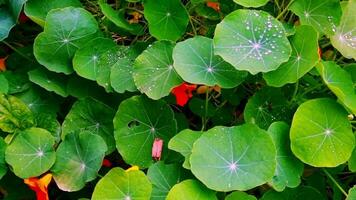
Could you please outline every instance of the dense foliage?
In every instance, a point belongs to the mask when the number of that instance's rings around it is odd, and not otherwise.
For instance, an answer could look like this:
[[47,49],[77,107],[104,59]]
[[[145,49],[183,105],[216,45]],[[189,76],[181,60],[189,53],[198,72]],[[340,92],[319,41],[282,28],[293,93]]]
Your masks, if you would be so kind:
[[356,200],[356,151],[355,147],[356,113],[356,0],[125,0],[0,0],[0,194],[3,199],[58,199],[187,200],[328,200]]

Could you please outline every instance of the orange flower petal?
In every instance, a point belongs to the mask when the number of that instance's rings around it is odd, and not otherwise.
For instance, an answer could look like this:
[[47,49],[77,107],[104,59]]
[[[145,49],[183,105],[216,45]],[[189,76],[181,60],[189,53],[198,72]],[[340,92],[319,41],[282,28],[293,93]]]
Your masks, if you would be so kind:
[[193,95],[192,92],[197,89],[197,85],[190,85],[186,83],[182,83],[182,84],[172,89],[172,94],[175,95],[177,104],[181,106],[184,106]]
[[0,58],[0,71],[6,71],[6,62],[5,62],[7,58],[7,57],[3,58]]
[[49,200],[48,193],[48,186],[50,183],[52,179],[52,174],[49,173],[39,179],[34,177],[35,178],[32,178],[24,179],[24,183],[28,185],[30,188],[32,190],[36,192],[37,200]]
[[209,0],[206,4],[207,6],[215,10],[216,12],[220,12],[220,3],[218,2],[211,2]]

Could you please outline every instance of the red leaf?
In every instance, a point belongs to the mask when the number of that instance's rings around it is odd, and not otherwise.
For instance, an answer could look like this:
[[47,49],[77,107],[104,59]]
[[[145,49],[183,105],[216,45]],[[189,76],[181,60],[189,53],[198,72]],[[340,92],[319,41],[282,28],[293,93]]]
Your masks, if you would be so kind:
[[161,158],[162,151],[163,147],[163,140],[159,138],[155,138],[152,148],[152,158],[156,160],[160,160]]
[[177,104],[181,106],[184,106],[193,95],[192,92],[197,89],[197,85],[190,85],[186,83],[182,83],[182,84],[174,88],[173,88],[172,92],[174,96],[175,94]]

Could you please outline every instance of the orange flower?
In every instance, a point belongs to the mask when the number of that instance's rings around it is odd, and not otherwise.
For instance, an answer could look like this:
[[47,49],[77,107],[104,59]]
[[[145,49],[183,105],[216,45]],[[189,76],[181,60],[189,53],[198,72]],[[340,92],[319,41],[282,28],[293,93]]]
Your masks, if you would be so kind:
[[5,58],[0,58],[0,73],[2,71],[6,71],[6,65],[5,60],[6,62],[7,57],[3,57]]
[[48,188],[47,188],[52,179],[52,174],[49,173],[39,179],[35,177],[33,178],[24,179],[24,183],[28,185],[30,188],[31,189],[36,192],[37,200],[49,200],[48,193]]
[[209,7],[213,9],[217,12],[220,12],[220,3],[218,2],[213,2],[209,1],[206,3],[207,7]]
[[196,90],[197,86],[198,85],[190,85],[186,83],[182,83],[182,84],[172,89],[172,94],[175,95],[177,104],[181,106],[184,106],[193,95],[192,96],[192,91]]

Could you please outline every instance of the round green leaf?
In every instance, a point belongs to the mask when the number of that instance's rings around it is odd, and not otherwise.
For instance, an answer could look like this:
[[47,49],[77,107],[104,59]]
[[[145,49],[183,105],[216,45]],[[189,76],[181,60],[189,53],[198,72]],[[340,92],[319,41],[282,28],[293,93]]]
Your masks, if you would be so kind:
[[99,135],[95,135],[88,131],[85,131],[80,133],[77,132],[72,134],[67,135],[62,143],[58,146],[57,153],[57,158],[55,163],[51,170],[55,181],[57,185],[61,190],[66,191],[77,191],[81,189],[85,186],[85,183],[91,181],[95,179],[99,170],[101,167],[103,159],[107,150],[107,147],[105,142]]
[[254,1],[248,0],[234,0],[234,2],[245,7],[260,7],[264,5],[269,1],[267,0],[252,0]]
[[0,85],[1,85],[0,89],[0,93],[5,93],[5,94],[7,93],[9,89],[9,85],[8,81],[4,75],[0,73]]
[[350,157],[355,144],[355,138],[352,131],[350,123],[347,118],[348,114],[341,105],[338,104],[332,99],[323,98],[319,99],[310,100],[300,105],[294,115],[290,132],[291,146],[292,152],[303,162],[316,167],[335,167],[347,161]]
[[282,192],[279,192],[272,190],[267,191],[260,200],[324,200],[324,199],[320,192],[316,189],[312,187],[307,187],[303,186],[295,189],[288,189],[288,188]]
[[288,61],[282,64],[277,70],[273,71],[263,74],[264,79],[266,80],[268,85],[278,87],[280,87],[288,83],[294,83],[303,76],[309,71],[319,62],[318,45],[318,34],[312,26],[303,25],[296,28],[296,33],[291,38],[292,54]]
[[198,36],[186,40],[177,44],[173,52],[174,67],[178,74],[187,82],[197,84],[201,84],[209,86],[213,86],[218,85],[224,88],[230,88],[235,87],[241,83],[247,75],[247,72],[237,71],[234,67],[227,63],[220,57],[214,55],[213,40],[205,37]]
[[268,129],[269,134],[270,134],[275,145],[277,150],[277,167],[273,178],[270,182],[274,189],[278,191],[284,191],[285,187],[289,187],[293,188],[298,186],[301,182],[300,177],[302,176],[304,169],[303,163],[298,160],[292,153],[290,149],[289,130],[289,126],[284,122],[274,122]]
[[173,52],[174,43],[167,41],[159,41],[150,46],[140,55],[136,59],[134,63],[133,73],[133,77],[136,85],[139,90],[144,93],[149,97],[156,100],[161,98],[170,94],[170,91],[176,86],[180,85],[182,82],[181,78],[179,77],[173,67],[172,50]]
[[355,200],[356,198],[356,186],[353,187],[349,190],[348,195],[346,199],[347,200]]
[[98,68],[99,67],[98,65],[99,57],[106,52],[111,49],[116,47],[116,43],[111,39],[103,38],[95,38],[76,51],[73,60],[73,65],[74,69],[77,73],[80,76],[90,80],[96,80]]
[[288,60],[291,53],[291,47],[282,24],[277,20],[267,13],[263,11],[249,10],[241,10],[241,9],[233,12],[226,16],[217,26],[215,30],[214,43],[214,48],[215,54],[219,55],[226,61],[232,64],[237,70],[247,70],[252,74],[256,74],[259,72],[266,72],[276,70],[280,64]]
[[76,50],[84,45],[93,38],[96,37],[98,30],[98,25],[94,17],[87,11],[81,8],[65,7],[67,8],[51,10],[47,16],[44,31],[37,36],[34,43],[34,54],[38,62],[50,70],[56,72],[61,72],[67,74],[73,73],[72,63],[72,59]]
[[60,134],[61,136],[61,126],[59,122],[57,120],[57,115],[53,114],[45,113],[39,113],[35,115],[36,127],[44,129],[50,132],[51,134],[55,139],[56,143],[60,143],[59,142],[61,139]]
[[9,33],[13,26],[15,26],[16,22],[16,19],[13,18],[9,10],[5,7],[1,7],[0,10],[0,25],[1,23],[0,32],[0,41],[1,41],[8,37]]
[[46,130],[39,128],[31,128],[20,132],[17,134],[6,150],[5,155],[6,162],[12,167],[13,171],[18,177],[22,178],[26,178],[38,176],[50,169],[54,163],[56,158],[56,154],[53,147],[55,141],[51,134]]
[[257,198],[251,195],[249,195],[246,193],[240,191],[236,191],[232,193],[227,196],[226,196],[225,200],[257,200]]
[[94,99],[90,98],[86,98],[77,101],[72,107],[65,119],[62,125],[62,140],[69,134],[79,131],[87,130],[102,137],[106,143],[108,148],[107,154],[113,152],[115,148],[115,143],[113,133],[113,129],[112,120],[114,116],[114,110],[110,107]]
[[288,107],[287,100],[284,96],[282,92],[279,88],[272,88],[266,87],[259,91],[254,94],[248,101],[245,108],[244,113],[244,118],[246,122],[255,124],[264,129],[268,128],[270,124],[276,121],[290,121],[291,116],[290,111]]
[[112,169],[99,181],[95,187],[92,198],[93,200],[114,199],[132,200],[136,199],[145,200],[149,200],[151,195],[152,187],[151,183],[143,172],[138,170],[125,172],[126,171],[118,167]]
[[166,200],[180,200],[185,199],[204,200],[217,200],[217,198],[215,192],[206,188],[203,184],[196,180],[190,179],[189,179],[175,185],[173,187],[169,192],[167,197]]
[[344,57],[356,59],[356,31],[355,27],[356,27],[355,13],[356,7],[356,1],[352,0],[351,1],[343,2],[342,7],[343,12],[340,24],[336,29],[336,34],[330,38],[332,44],[335,48],[341,52]]
[[189,21],[189,16],[185,8],[182,4],[180,0],[146,0],[144,3],[144,15],[147,21],[148,21],[149,31],[151,35],[160,40],[165,39],[175,41],[177,40],[184,34]]
[[136,165],[142,168],[149,167],[153,162],[151,155],[153,142],[155,138],[163,139],[164,143],[162,160],[163,158],[164,160],[167,149],[167,145],[170,138],[176,134],[177,127],[173,112],[169,106],[163,101],[154,101],[142,96],[135,96],[123,101],[120,105],[114,119],[114,123],[116,146],[119,152],[127,164]]
[[7,170],[7,165],[5,159],[5,151],[7,146],[3,139],[3,138],[0,137],[0,179],[6,174]]
[[248,190],[263,184],[270,180],[274,174],[276,166],[276,150],[272,140],[267,132],[252,124],[244,124],[244,125],[227,128],[228,127],[216,127],[209,130],[200,137],[194,144],[190,158],[191,170],[196,177],[211,189],[219,191]]
[[42,26],[46,25],[45,24],[45,19],[49,11],[53,9],[69,7],[70,6],[77,7],[81,7],[81,3],[77,0],[28,0],[25,5],[24,10],[25,14],[32,20],[36,23]]
[[289,9],[298,16],[302,25],[310,25],[314,27],[320,34],[334,35],[336,30],[336,26],[340,23],[340,19],[342,14],[342,12],[339,0],[295,0],[292,4]]

